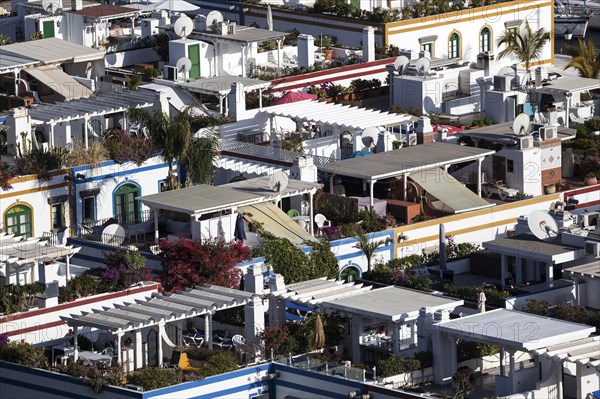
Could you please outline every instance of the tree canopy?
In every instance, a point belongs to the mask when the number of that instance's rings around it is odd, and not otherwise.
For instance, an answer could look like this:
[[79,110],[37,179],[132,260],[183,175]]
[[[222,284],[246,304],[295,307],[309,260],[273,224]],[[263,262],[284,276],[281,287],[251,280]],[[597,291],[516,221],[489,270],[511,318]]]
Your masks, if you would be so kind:
[[600,49],[596,49],[593,42],[591,40],[586,43],[581,39],[579,39],[579,47],[572,46],[568,45],[564,48],[566,53],[572,57],[571,61],[565,65],[564,69],[573,68],[577,70],[580,77],[594,79],[600,79]]
[[530,26],[528,21],[526,21],[524,30],[520,32],[511,30],[507,31],[500,36],[498,40],[498,45],[506,44],[506,48],[498,54],[498,59],[509,57],[524,63],[529,76],[532,61],[538,60],[542,54],[545,45],[550,39],[550,33],[543,28],[534,31]]

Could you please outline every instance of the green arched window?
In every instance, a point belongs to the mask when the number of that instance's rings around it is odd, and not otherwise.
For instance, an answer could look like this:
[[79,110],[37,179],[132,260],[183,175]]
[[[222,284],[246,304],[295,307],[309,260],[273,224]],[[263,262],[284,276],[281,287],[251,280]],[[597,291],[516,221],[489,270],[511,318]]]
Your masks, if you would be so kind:
[[492,51],[491,46],[491,32],[489,28],[485,27],[481,30],[480,35],[480,52]]
[[455,32],[450,35],[449,42],[449,58],[460,58],[460,38],[459,34]]
[[339,279],[344,281],[347,282],[351,282],[355,280],[355,279],[359,277],[359,271],[354,267],[346,267],[346,268],[342,270],[340,274]]
[[139,218],[139,203],[134,199],[140,195],[140,189],[135,184],[127,183],[120,186],[114,193],[114,217],[122,224],[134,224]]
[[32,237],[32,209],[24,204],[19,204],[10,208],[5,214],[5,218],[4,223],[6,232],[9,234],[13,234],[27,238]]

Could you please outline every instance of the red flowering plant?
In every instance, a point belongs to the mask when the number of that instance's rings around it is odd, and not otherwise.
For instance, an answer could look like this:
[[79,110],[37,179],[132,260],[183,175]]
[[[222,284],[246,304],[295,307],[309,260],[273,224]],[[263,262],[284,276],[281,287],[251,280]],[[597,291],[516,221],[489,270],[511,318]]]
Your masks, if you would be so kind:
[[145,268],[145,258],[139,252],[133,251],[116,251],[116,252],[104,254],[104,259],[107,269],[102,275],[101,288],[105,291],[118,291],[126,289],[137,283],[146,280],[150,280],[150,269]]
[[252,251],[241,242],[227,242],[222,239],[201,240],[192,240],[181,238],[174,242],[163,240],[160,244],[162,263],[164,273],[163,284],[166,290],[170,291],[183,290],[187,287],[192,287],[196,285],[211,284],[233,288],[239,287],[241,272],[235,265],[252,258]]
[[261,338],[264,343],[264,347],[267,353],[271,353],[274,355],[280,355],[282,350],[286,347],[290,339],[290,333],[288,328],[285,324],[282,328],[277,324],[274,326],[270,326],[265,328],[261,334]]
[[7,163],[0,161],[0,189],[6,191],[10,190],[14,187],[8,182],[12,179],[17,175],[13,167]]

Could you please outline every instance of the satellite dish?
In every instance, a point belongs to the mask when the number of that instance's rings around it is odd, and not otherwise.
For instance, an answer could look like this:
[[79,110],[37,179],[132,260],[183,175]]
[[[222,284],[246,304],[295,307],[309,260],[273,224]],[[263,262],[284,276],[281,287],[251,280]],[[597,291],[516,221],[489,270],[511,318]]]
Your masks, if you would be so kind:
[[184,15],[177,19],[174,25],[174,33],[180,37],[186,38],[192,31],[193,29],[193,23],[192,19]]
[[207,14],[206,19],[206,24],[207,30],[210,30],[215,29],[218,23],[223,21],[224,19],[222,14],[218,11],[212,11]]
[[426,76],[431,66],[431,60],[427,58],[423,57],[418,59],[415,65],[416,70],[419,75]]
[[190,71],[192,67],[192,63],[190,59],[189,59],[185,57],[181,58],[177,61],[176,66],[178,73],[186,74],[183,76],[187,77],[188,72]]
[[281,171],[277,171],[279,172],[274,172],[269,178],[269,185],[272,190],[279,193],[286,189],[287,188],[289,179],[287,174]]
[[532,233],[539,239],[545,241],[551,240],[555,238],[558,234],[559,229],[557,223],[552,216],[545,212],[541,211],[534,211],[529,214],[527,221],[528,226]]
[[520,113],[515,119],[513,123],[512,129],[514,133],[520,136],[527,135],[531,130],[531,125],[529,116],[524,113]]
[[398,57],[397,57],[394,63],[396,70],[400,73],[398,74],[403,75],[405,69],[408,64],[409,64],[410,60],[406,56],[402,55]]
[[505,66],[506,67],[502,67],[498,72],[497,75],[502,76],[514,76],[514,71],[511,67]]
[[365,129],[364,129],[361,134],[361,139],[364,146],[370,148],[377,143],[380,131],[380,129],[376,127],[369,127]]
[[120,225],[115,223],[107,226],[103,229],[102,234],[102,242],[106,244],[117,246],[121,245],[125,238],[125,231],[124,227]]
[[61,8],[61,5],[59,1],[55,0],[42,0],[42,7],[45,11],[49,13],[54,14]]

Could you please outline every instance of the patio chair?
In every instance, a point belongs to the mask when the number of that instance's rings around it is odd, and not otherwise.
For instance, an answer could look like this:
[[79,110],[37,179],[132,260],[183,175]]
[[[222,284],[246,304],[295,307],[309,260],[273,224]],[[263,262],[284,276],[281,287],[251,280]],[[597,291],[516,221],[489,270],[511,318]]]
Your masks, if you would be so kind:
[[163,363],[161,367],[166,368],[178,369],[179,367],[179,362],[182,354],[181,351],[173,351],[172,354],[171,358],[169,363]]
[[331,226],[331,222],[328,220],[326,218],[323,214],[316,214],[314,217],[314,221],[316,224],[320,232],[323,227],[329,227]]
[[290,209],[287,213],[287,215],[291,218],[295,217],[300,216],[300,212],[298,210],[294,209]]

